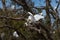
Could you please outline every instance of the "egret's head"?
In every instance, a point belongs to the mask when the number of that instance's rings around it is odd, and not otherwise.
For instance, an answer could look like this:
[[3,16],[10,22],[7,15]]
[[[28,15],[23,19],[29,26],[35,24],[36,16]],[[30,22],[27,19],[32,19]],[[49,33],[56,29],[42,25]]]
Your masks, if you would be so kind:
[[34,15],[30,12],[28,12],[29,15]]
[[41,15],[43,15],[43,13],[38,13]]

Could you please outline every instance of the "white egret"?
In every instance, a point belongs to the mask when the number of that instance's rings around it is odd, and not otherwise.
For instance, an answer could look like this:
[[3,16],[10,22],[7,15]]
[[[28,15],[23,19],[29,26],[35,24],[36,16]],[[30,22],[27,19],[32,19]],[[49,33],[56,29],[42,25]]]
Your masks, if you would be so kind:
[[42,13],[37,14],[33,15],[32,13],[28,12],[29,16],[28,17],[27,22],[25,22],[25,25],[28,26],[31,24],[29,23],[35,23],[41,19],[44,19],[44,17]]
[[42,13],[37,14],[33,15],[32,13],[28,12],[29,15],[26,23],[25,24],[26,26],[30,25],[27,23],[35,23],[41,19],[45,18],[44,17],[42,14]]
[[19,36],[15,30],[13,33],[13,36],[18,37],[19,37]]
[[42,13],[37,14],[33,15],[32,13],[28,12],[30,15],[27,20],[28,21],[31,23],[32,22],[34,22],[39,21],[39,20],[44,18],[44,15],[43,17]]

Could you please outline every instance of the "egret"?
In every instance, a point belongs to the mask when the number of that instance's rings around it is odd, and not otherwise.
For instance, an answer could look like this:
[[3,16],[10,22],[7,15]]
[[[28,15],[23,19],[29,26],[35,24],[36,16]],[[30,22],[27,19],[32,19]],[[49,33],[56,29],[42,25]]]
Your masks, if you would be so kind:
[[35,22],[41,20],[39,19],[44,19],[44,15],[43,17],[42,13],[37,14],[33,15],[32,13],[28,12],[30,15],[27,20],[28,21],[31,23],[31,22]]
[[41,19],[45,18],[44,17],[42,14],[42,13],[37,14],[33,15],[32,13],[28,12],[29,15],[26,23],[25,24],[27,27],[28,25],[28,23],[35,23]]
[[13,36],[18,37],[19,37],[19,36],[15,30],[13,33]]

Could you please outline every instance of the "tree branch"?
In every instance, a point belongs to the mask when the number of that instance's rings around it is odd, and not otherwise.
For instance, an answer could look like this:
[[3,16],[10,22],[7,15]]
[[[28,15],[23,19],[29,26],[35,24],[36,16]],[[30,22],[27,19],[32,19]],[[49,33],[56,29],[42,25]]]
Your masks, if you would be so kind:
[[22,20],[26,21],[25,18],[22,17],[18,18],[8,17],[4,16],[0,16],[1,19],[6,18],[4,19],[16,20],[20,20],[18,21]]
[[26,37],[19,31],[18,30],[18,29],[12,27],[7,25],[6,25],[2,27],[0,27],[1,28],[8,28],[14,30],[18,33],[19,37],[21,35],[24,39],[25,40],[26,40]]

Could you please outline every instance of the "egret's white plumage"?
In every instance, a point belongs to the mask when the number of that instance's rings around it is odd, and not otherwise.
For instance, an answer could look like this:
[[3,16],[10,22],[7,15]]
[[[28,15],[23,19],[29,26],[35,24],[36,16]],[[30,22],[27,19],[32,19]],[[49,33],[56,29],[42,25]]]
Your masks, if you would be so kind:
[[37,15],[34,15],[35,21],[39,21],[39,20],[44,18],[45,17],[39,14],[35,14]]
[[35,22],[35,20],[34,16],[31,16],[31,14],[28,18],[29,23]]
[[13,36],[18,37],[19,37],[19,36],[15,30],[13,33]]
[[28,16],[27,22],[31,23],[35,23],[36,21],[40,21],[39,20],[44,18],[44,16],[42,16],[42,13],[37,14],[33,15],[32,13],[28,12],[30,15],[31,16]]

